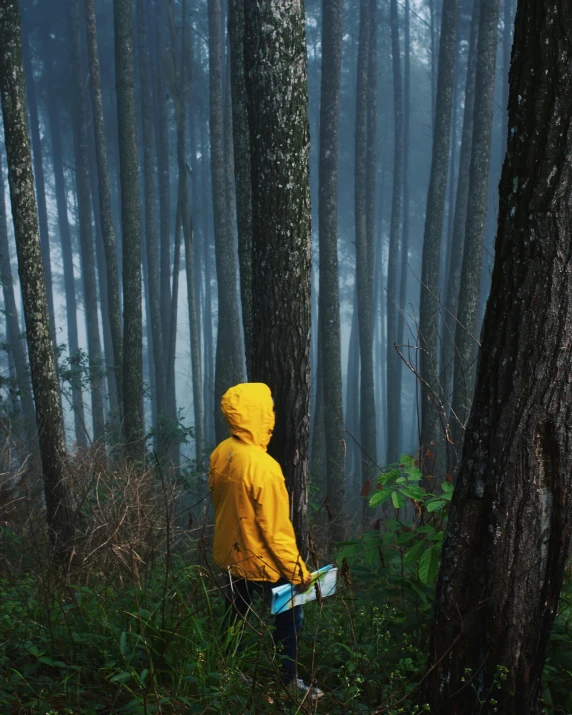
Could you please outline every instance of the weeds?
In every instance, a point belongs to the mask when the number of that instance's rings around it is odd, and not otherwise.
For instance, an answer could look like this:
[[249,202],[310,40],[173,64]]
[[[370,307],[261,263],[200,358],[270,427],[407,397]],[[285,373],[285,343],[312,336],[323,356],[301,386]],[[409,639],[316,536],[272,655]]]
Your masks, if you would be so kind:
[[[303,713],[315,711],[335,714],[424,712],[415,707],[416,686],[423,674],[434,582],[451,488],[445,484],[430,495],[421,492],[414,460],[405,460],[382,473],[372,500],[374,505],[386,499],[394,509],[380,517],[374,530],[341,545],[335,555],[342,576],[336,596],[306,606],[299,656],[300,676],[317,682],[327,693],[317,706],[295,701],[282,687],[267,616],[261,603],[243,626],[240,647],[237,633],[225,633],[222,626],[224,605],[219,579],[210,566],[208,517],[193,530],[180,528],[177,510],[180,499],[177,486],[154,469],[136,471],[110,462],[108,454],[91,451],[71,463],[79,535],[72,560],[65,572],[51,562],[41,503],[22,486],[12,491],[12,502],[4,503],[0,539],[0,714],[100,715],[109,714]],[[564,593],[544,677],[546,713],[570,712],[571,637],[568,632],[569,592]]]

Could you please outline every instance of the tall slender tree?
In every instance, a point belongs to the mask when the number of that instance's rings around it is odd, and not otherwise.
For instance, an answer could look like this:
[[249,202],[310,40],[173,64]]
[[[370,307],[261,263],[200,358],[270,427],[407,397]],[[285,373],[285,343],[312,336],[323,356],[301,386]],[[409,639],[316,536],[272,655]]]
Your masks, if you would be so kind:
[[94,443],[103,438],[105,425],[103,407],[101,342],[99,329],[94,240],[92,229],[92,215],[89,161],[88,99],[84,77],[81,43],[80,0],[68,0],[71,40],[70,46],[71,50],[70,58],[74,76],[74,98],[73,114],[75,167],[78,208],[78,227],[81,249],[81,263],[84,293],[84,304],[86,320],[89,363],[89,376],[91,391],[93,434]]
[[475,381],[475,362],[477,343],[476,339],[478,315],[478,306],[481,280],[483,247],[485,237],[494,99],[494,85],[497,50],[497,34],[500,5],[500,0],[482,0],[481,5],[475,85],[473,131],[466,226],[455,339],[455,354],[451,429],[452,439],[458,454],[462,443],[463,431],[469,413]]
[[[545,659],[569,553],[572,510],[572,469],[569,445],[572,434],[572,419],[569,395],[572,342],[572,283],[570,279],[571,242],[570,238],[572,174],[569,158],[572,147],[572,75],[570,71],[572,8],[565,0],[548,3],[519,0],[510,81],[508,149],[499,190],[499,215],[492,285],[484,322],[476,389],[442,553],[442,564],[437,586],[427,674],[418,698],[436,715],[471,715],[495,708],[504,715],[538,712]],[[482,3],[483,16],[493,12]]]
[[[120,422],[123,418],[123,377],[122,373],[123,351],[123,338],[121,324],[121,307],[116,243],[111,204],[111,192],[106,143],[101,79],[95,10],[93,0],[85,0],[85,11],[91,92],[93,111],[93,119],[98,182],[98,202],[102,236],[105,255],[105,279],[110,330],[113,344],[114,374],[117,387]],[[102,274],[99,281],[104,279]]]
[[0,0],[0,90],[7,157],[12,212],[16,241],[19,274],[22,291],[32,381],[39,437],[48,525],[53,546],[61,558],[68,556],[73,548],[74,530],[72,504],[65,468],[65,443],[54,352],[51,338],[47,296],[40,243],[27,115],[24,73],[22,63],[21,34],[18,0]]
[[229,0],[229,29],[231,68],[233,132],[234,148],[234,165],[236,181],[236,201],[238,232],[240,275],[240,286],[245,347],[247,375],[252,373],[253,328],[252,321],[252,205],[250,167],[250,143],[248,127],[248,114],[244,70],[244,0]]
[[132,4],[130,0],[114,0],[115,59],[121,194],[123,262],[123,335],[124,341],[123,376],[124,429],[128,452],[132,457],[141,458],[143,449],[142,315],[140,213],[140,199],[136,141],[135,87],[133,53],[133,29]]
[[356,248],[356,275],[360,354],[360,426],[362,465],[361,481],[365,482],[374,476],[377,457],[373,367],[373,247],[371,189],[368,193],[368,180],[374,181],[367,159],[370,148],[368,141],[368,105],[370,81],[370,65],[372,38],[371,0],[362,0],[360,7],[360,33],[357,69],[357,87],[355,149],[355,226]]
[[[167,401],[163,330],[161,315],[161,310],[157,238],[156,204],[154,148],[153,104],[146,11],[146,0],[137,0],[138,40],[138,53],[140,77],[140,87],[144,175],[146,253],[149,291],[147,303],[149,307],[155,387],[155,397],[158,418],[165,418],[167,414]],[[162,446],[161,439],[158,446]]]
[[345,452],[343,438],[343,411],[341,365],[337,216],[338,212],[338,148],[343,25],[343,0],[323,0],[322,43],[322,60],[320,122],[319,211],[319,250],[320,254],[319,327],[321,340],[323,379],[326,465],[328,498],[334,518],[330,529],[332,540],[338,541],[344,538],[346,517],[345,490]]
[[218,296],[218,327],[216,347],[215,386],[215,424],[217,441],[222,440],[228,430],[219,406],[221,396],[232,384],[241,382],[243,378],[243,363],[241,353],[241,339],[237,294],[238,287],[237,265],[228,197],[227,172],[225,161],[223,96],[223,57],[221,0],[209,0],[209,86],[210,108],[210,148],[213,195]]
[[48,32],[44,38],[44,59],[46,66],[46,76],[52,88],[47,97],[48,120],[52,151],[52,167],[54,182],[64,279],[70,382],[71,386],[75,441],[78,446],[83,447],[87,445],[87,435],[85,422],[81,374],[76,289],[73,264],[72,241],[68,213],[67,190],[61,134],[61,126],[64,114],[56,89],[56,70],[54,52],[48,45],[50,41]]
[[456,321],[465,235],[469,189],[469,177],[472,141],[478,32],[480,13],[480,0],[474,0],[468,53],[465,92],[463,124],[459,162],[458,184],[456,196],[451,243],[451,254],[446,285],[446,294],[443,343],[443,377],[445,396],[448,404],[450,402],[452,389],[455,343]]
[[253,323],[254,327],[253,380],[267,382],[274,396],[277,426],[269,448],[282,466],[291,496],[293,521],[302,553],[306,553],[307,471],[309,428],[309,382],[311,243],[309,173],[309,134],[307,104],[307,65],[304,6],[302,0],[261,0],[256,3],[245,3],[245,72],[250,129],[253,225]]
[[21,334],[16,303],[8,238],[8,230],[6,216],[4,174],[3,176],[2,160],[0,162],[0,278],[2,286],[7,327],[7,337],[8,347],[14,363],[16,382],[20,396],[25,424],[25,432],[29,445],[33,450],[35,446],[37,426],[25,348]]
[[401,338],[398,334],[397,305],[398,289],[399,239],[403,184],[404,127],[403,122],[403,101],[397,0],[390,0],[390,17],[392,44],[393,85],[394,95],[394,154],[393,187],[389,245],[387,289],[387,357],[386,361],[387,379],[387,460],[392,463],[399,458],[400,442],[400,419],[401,395],[397,390],[400,384],[398,373],[401,369],[399,358],[393,345]]
[[437,458],[444,459],[443,393],[439,380],[438,355],[438,326],[439,304],[438,299],[440,255],[442,242],[451,132],[451,123],[458,16],[458,0],[444,0],[437,88],[436,108],[430,180],[429,184],[422,259],[421,298],[419,325],[419,341],[421,349],[420,371],[421,375],[421,419],[421,444],[425,472],[431,473],[443,466],[444,462],[437,462]]

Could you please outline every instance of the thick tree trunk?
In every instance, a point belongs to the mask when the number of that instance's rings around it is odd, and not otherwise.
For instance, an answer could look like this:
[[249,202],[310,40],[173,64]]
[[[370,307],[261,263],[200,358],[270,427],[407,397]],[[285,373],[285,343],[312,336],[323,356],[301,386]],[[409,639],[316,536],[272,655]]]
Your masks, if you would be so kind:
[[124,358],[123,362],[124,418],[124,430],[128,454],[135,458],[142,458],[144,449],[143,436],[142,326],[141,259],[140,220],[140,202],[136,139],[135,88],[133,58],[133,25],[131,0],[114,0],[115,53],[121,193],[123,258]]
[[397,0],[390,0],[390,20],[391,24],[394,104],[394,156],[393,189],[389,245],[387,289],[387,358],[386,362],[387,378],[387,462],[394,462],[399,459],[400,441],[400,424],[401,394],[397,390],[400,384],[398,373],[401,369],[401,362],[394,345],[401,339],[398,333],[397,305],[398,285],[397,281],[399,269],[398,259],[399,253],[399,235],[403,185],[403,164],[404,142],[403,104]]
[[[145,215],[146,251],[148,279],[148,304],[150,319],[153,365],[154,369],[154,389],[159,431],[161,431],[162,418],[166,418],[167,412],[166,373],[165,369],[163,327],[161,317],[161,302],[158,265],[156,207],[155,195],[156,197],[154,174],[155,170],[153,136],[153,95],[151,89],[151,80],[145,0],[137,0],[137,18],[138,24],[140,87],[144,175]],[[163,441],[159,433],[158,449],[162,453]]]
[[502,102],[501,141],[501,162],[504,161],[507,146],[508,126],[508,105],[509,83],[509,73],[513,35],[514,9],[514,0],[504,0],[503,5],[503,44],[502,48],[503,62],[502,69],[503,73],[502,86]]
[[346,463],[348,477],[352,485],[352,497],[360,494],[362,486],[361,481],[358,477],[361,475],[360,462],[361,456],[358,445],[361,443],[359,417],[360,412],[359,405],[359,379],[360,367],[359,344],[359,330],[357,300],[357,287],[353,296],[353,310],[349,341],[346,395],[346,412],[345,421],[347,436],[347,448],[348,456]]
[[458,0],[444,0],[441,36],[436,107],[430,180],[429,184],[423,248],[419,329],[421,388],[421,443],[424,473],[429,474],[439,473],[445,466],[445,419],[444,398],[439,378],[438,355],[439,278],[440,254],[442,241],[449,157],[458,14]]
[[346,507],[345,496],[346,484],[341,361],[337,227],[338,205],[338,151],[343,18],[343,0],[323,0],[321,97],[320,118],[319,210],[319,262],[320,266],[319,321],[323,378],[327,495],[334,519],[330,524],[330,535],[333,541],[343,540],[346,528]]
[[243,363],[241,353],[240,321],[238,308],[237,265],[231,218],[229,208],[224,139],[223,87],[222,56],[221,0],[209,0],[209,57],[211,166],[215,223],[216,264],[218,288],[218,326],[215,373],[215,424],[217,441],[224,439],[228,433],[228,428],[219,406],[222,395],[229,387],[243,380]]
[[84,305],[86,320],[92,409],[93,441],[98,442],[103,439],[105,428],[102,383],[102,359],[98,317],[98,305],[95,266],[94,242],[92,228],[92,217],[89,163],[88,101],[84,76],[81,47],[81,27],[79,11],[79,0],[68,0],[70,22],[71,44],[70,58],[74,76],[73,95],[75,99],[73,110],[75,167],[78,208],[78,225],[81,249],[81,263],[84,292]]
[[240,286],[245,347],[247,375],[252,375],[253,326],[252,318],[252,192],[250,170],[250,142],[248,124],[248,114],[244,70],[244,0],[229,0],[229,30],[231,61],[232,105],[234,152],[234,166],[235,174],[240,276]]
[[105,259],[105,276],[100,274],[100,281],[106,280],[109,323],[113,345],[114,371],[119,407],[119,419],[121,424],[123,418],[123,377],[122,373],[123,355],[123,338],[121,324],[121,309],[116,241],[111,206],[111,193],[105,134],[103,103],[100,72],[99,53],[97,42],[96,18],[93,0],[85,0],[89,66],[98,179],[98,195],[99,211]]
[[261,0],[256,3],[245,3],[245,73],[248,101],[251,153],[253,228],[253,324],[255,329],[252,379],[269,384],[274,396],[276,415],[276,428],[269,450],[282,466],[291,496],[292,519],[302,554],[307,552],[307,468],[309,435],[311,227],[309,180],[309,136],[307,106],[307,66],[304,7],[302,0]]
[[17,0],[0,0],[0,86],[12,211],[16,241],[19,274],[22,291],[31,372],[41,453],[48,525],[53,546],[61,558],[68,556],[73,548],[74,529],[71,497],[65,473],[65,444],[57,374],[50,328],[47,297],[39,235],[26,107],[25,83],[22,60],[19,10]]
[[[430,645],[429,671],[418,701],[429,704],[434,715],[471,715],[496,709],[504,715],[537,713],[543,667],[569,550],[572,495],[570,448],[572,429],[569,394],[572,339],[570,212],[572,131],[572,76],[570,72],[572,9],[568,1],[540,4],[533,0],[520,0],[517,13],[509,105],[510,134],[499,192],[499,214],[495,264],[482,335],[477,384],[443,550]],[[485,18],[493,10],[482,5]]]
[[481,280],[483,247],[485,236],[494,98],[494,85],[497,49],[497,34],[500,0],[482,0],[481,5],[476,73],[472,147],[465,237],[455,338],[455,352],[451,432],[453,443],[458,454],[461,450],[464,426],[468,417],[474,389],[476,368],[478,306]]
[[[76,289],[73,264],[72,242],[68,217],[67,190],[63,168],[64,162],[61,138],[61,124],[62,114],[59,108],[57,94],[49,91],[47,96],[50,134],[52,150],[52,167],[54,178],[59,231],[60,235],[64,282],[68,346],[68,351],[70,362],[70,381],[72,392],[72,404],[74,416],[74,431],[76,444],[81,448],[87,445],[81,377],[79,365],[80,360],[79,347]],[[45,43],[46,50],[47,76],[50,82],[55,82],[55,71],[53,67],[53,58]]]

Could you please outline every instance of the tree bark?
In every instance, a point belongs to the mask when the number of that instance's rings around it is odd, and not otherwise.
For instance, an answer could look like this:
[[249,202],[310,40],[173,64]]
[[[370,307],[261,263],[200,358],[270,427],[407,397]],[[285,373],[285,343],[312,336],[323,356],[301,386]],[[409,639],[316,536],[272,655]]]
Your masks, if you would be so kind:
[[393,189],[389,245],[387,289],[387,368],[387,461],[391,463],[399,460],[400,440],[400,423],[401,395],[397,390],[400,384],[397,372],[401,370],[400,359],[395,350],[395,343],[399,340],[397,315],[398,277],[399,234],[403,186],[404,127],[403,122],[403,105],[397,0],[390,0],[390,14],[392,45],[393,80],[394,98],[394,156]]
[[346,483],[341,365],[337,219],[338,215],[338,149],[343,23],[343,0],[323,0],[321,97],[320,114],[319,191],[319,261],[320,265],[319,314],[319,326],[321,342],[321,359],[323,378],[327,496],[334,519],[330,523],[330,536],[333,541],[341,541],[345,536],[347,518],[345,498]]
[[193,225],[188,195],[186,157],[186,103],[185,98],[190,86],[186,59],[191,56],[190,49],[191,35],[188,23],[188,0],[183,0],[182,11],[182,19],[183,27],[180,71],[181,105],[180,125],[178,129],[178,159],[179,163],[182,224],[185,246],[185,257],[191,362],[193,387],[193,403],[195,422],[195,446],[197,471],[202,471],[202,464],[204,453],[204,432],[200,348],[197,311],[193,243]]
[[[70,381],[72,392],[72,405],[74,416],[74,433],[77,446],[84,447],[88,444],[85,423],[80,364],[76,290],[73,263],[72,243],[68,215],[67,190],[63,167],[64,161],[61,137],[61,124],[62,114],[59,107],[56,93],[52,91],[47,96],[50,134],[52,150],[52,169],[54,177],[58,222],[60,237],[63,269],[70,370]],[[53,64],[54,59],[47,47],[47,40],[45,54],[49,81],[55,83],[55,70]]]
[[422,260],[421,296],[419,326],[421,390],[421,442],[423,466],[425,474],[435,474],[441,472],[445,463],[445,424],[444,397],[439,377],[438,356],[439,276],[440,258],[443,230],[451,132],[451,123],[458,16],[458,0],[444,0],[440,50],[431,170],[428,194]]
[[36,410],[49,532],[56,554],[62,559],[70,555],[73,545],[74,532],[72,502],[65,472],[65,444],[57,374],[50,328],[47,296],[40,243],[27,118],[25,84],[22,59],[19,9],[17,0],[0,0],[0,84],[12,212],[16,241],[19,275],[22,292],[32,381]]
[[368,105],[370,80],[369,76],[372,38],[371,5],[370,0],[362,0],[360,7],[360,29],[357,68],[355,151],[355,227],[357,300],[359,331],[360,359],[360,423],[361,445],[361,482],[366,482],[374,473],[377,453],[375,426],[375,409],[373,375],[373,244],[371,230],[371,191],[368,192],[368,179],[372,179],[367,160],[369,147],[368,138]]
[[[480,9],[480,0],[474,0],[467,64],[467,75],[465,93],[463,125],[459,163],[459,174],[452,233],[450,262],[447,282],[444,323],[443,350],[443,376],[445,395],[448,402],[451,398],[454,367],[456,322],[465,236],[468,200],[469,196],[469,176],[471,159],[477,50]],[[455,421],[455,416],[451,415],[450,420]]]
[[229,0],[229,30],[231,62],[232,105],[234,152],[234,161],[240,273],[240,286],[245,347],[247,375],[252,375],[253,328],[252,317],[252,198],[250,156],[250,142],[248,124],[248,113],[244,71],[244,0]]
[[145,0],[137,0],[137,16],[138,24],[140,88],[144,175],[145,215],[146,251],[149,293],[148,298],[150,320],[155,389],[159,435],[158,446],[161,453],[163,446],[163,440],[161,436],[161,422],[167,415],[167,403],[165,362],[164,357],[164,342],[161,315],[161,300],[159,278],[157,241],[157,232],[154,171],[155,173],[153,137],[153,94],[151,88],[151,80]]
[[13,359],[16,381],[21,401],[24,420],[24,430],[28,443],[28,447],[33,452],[37,452],[37,428],[35,410],[25,349],[21,334],[15,297],[6,217],[5,190],[2,162],[0,160],[0,277],[4,301],[4,311],[6,317],[8,350]]
[[209,0],[209,57],[211,165],[215,227],[216,265],[218,289],[218,325],[215,372],[215,428],[217,441],[224,439],[228,433],[228,428],[219,406],[222,395],[230,386],[243,380],[240,326],[238,304],[236,256],[228,198],[227,177],[225,162],[223,97],[221,0]]
[[52,275],[51,266],[50,243],[46,197],[44,166],[42,154],[42,147],[39,123],[39,114],[31,55],[31,47],[29,41],[29,32],[23,32],[23,51],[24,71],[27,79],[26,88],[30,122],[30,130],[33,154],[33,164],[35,183],[43,266],[46,279],[46,284],[52,339],[55,351],[57,347]]
[[[123,422],[123,377],[122,373],[123,355],[123,338],[121,326],[121,307],[116,243],[111,206],[111,192],[105,135],[104,117],[95,11],[93,0],[85,0],[89,66],[98,181],[98,198],[102,237],[105,254],[105,279],[107,288],[108,314],[113,346],[114,370],[119,406],[119,422]],[[100,275],[100,282],[104,276]]]
[[[430,705],[431,713],[453,715],[493,712],[492,698],[503,715],[538,712],[542,673],[569,550],[572,501],[570,442],[572,434],[569,393],[572,334],[570,236],[572,175],[568,158],[572,149],[572,77],[570,70],[572,9],[568,1],[540,4],[532,0],[519,0],[510,81],[508,151],[499,188],[499,216],[492,284],[483,327],[476,389],[444,544],[430,644],[429,671],[418,701]],[[492,21],[493,8],[482,5],[483,15]]]
[[123,375],[124,429],[128,455],[136,459],[142,458],[144,450],[143,435],[142,327],[141,259],[140,218],[140,201],[136,138],[135,88],[133,58],[133,31],[132,4],[130,0],[114,0],[115,55],[118,122],[122,220],[123,272],[124,345]]
[[81,249],[81,263],[84,292],[84,304],[86,320],[89,363],[89,378],[91,390],[93,437],[95,444],[103,439],[105,430],[102,383],[102,359],[98,315],[98,305],[96,281],[94,243],[92,228],[92,217],[89,164],[88,101],[84,77],[81,47],[81,27],[79,11],[79,0],[68,0],[71,40],[71,50],[70,57],[74,81],[73,95],[75,99],[73,108],[74,144],[76,184],[78,207],[78,226]]
[[472,147],[465,237],[455,338],[455,355],[452,409],[454,417],[451,423],[451,435],[456,451],[460,454],[464,427],[469,414],[475,381],[476,367],[475,363],[477,343],[478,306],[481,280],[483,247],[485,236],[494,97],[494,87],[497,47],[497,34],[500,0],[482,0],[481,5],[476,73]]
[[271,453],[281,464],[291,496],[292,519],[302,554],[307,553],[307,471],[309,427],[310,366],[309,360],[310,332],[311,226],[309,178],[309,135],[307,105],[307,66],[304,7],[302,0],[263,0],[245,4],[245,73],[248,102],[251,152],[253,231],[253,323],[254,327],[253,380],[268,383],[275,398],[276,428],[270,446]]

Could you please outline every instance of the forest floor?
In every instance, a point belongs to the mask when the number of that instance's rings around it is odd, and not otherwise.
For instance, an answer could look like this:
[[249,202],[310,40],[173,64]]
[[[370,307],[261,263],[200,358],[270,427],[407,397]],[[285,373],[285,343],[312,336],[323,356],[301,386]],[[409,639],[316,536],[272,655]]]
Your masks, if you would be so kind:
[[[0,715],[225,714],[240,715],[264,713],[393,714],[423,712],[415,706],[418,685],[424,673],[434,586],[450,488],[428,498],[427,517],[422,524],[386,517],[384,525],[338,546],[319,566],[334,560],[341,568],[336,595],[306,605],[299,649],[299,674],[307,682],[313,681],[326,693],[316,704],[288,695],[280,684],[277,652],[273,649],[269,617],[263,604],[256,604],[238,650],[236,634],[229,636],[223,625],[225,603],[219,577],[211,569],[206,528],[171,525],[165,494],[115,474],[116,482],[90,484],[92,497],[81,500],[83,531],[68,569],[52,563],[40,513],[31,512],[26,523],[18,528],[0,524]],[[544,674],[544,714],[572,713],[572,585],[569,580],[563,591]],[[400,498],[392,497],[392,517],[405,513]],[[489,713],[490,702],[484,701],[482,713]],[[318,524],[315,543],[321,544]]]

